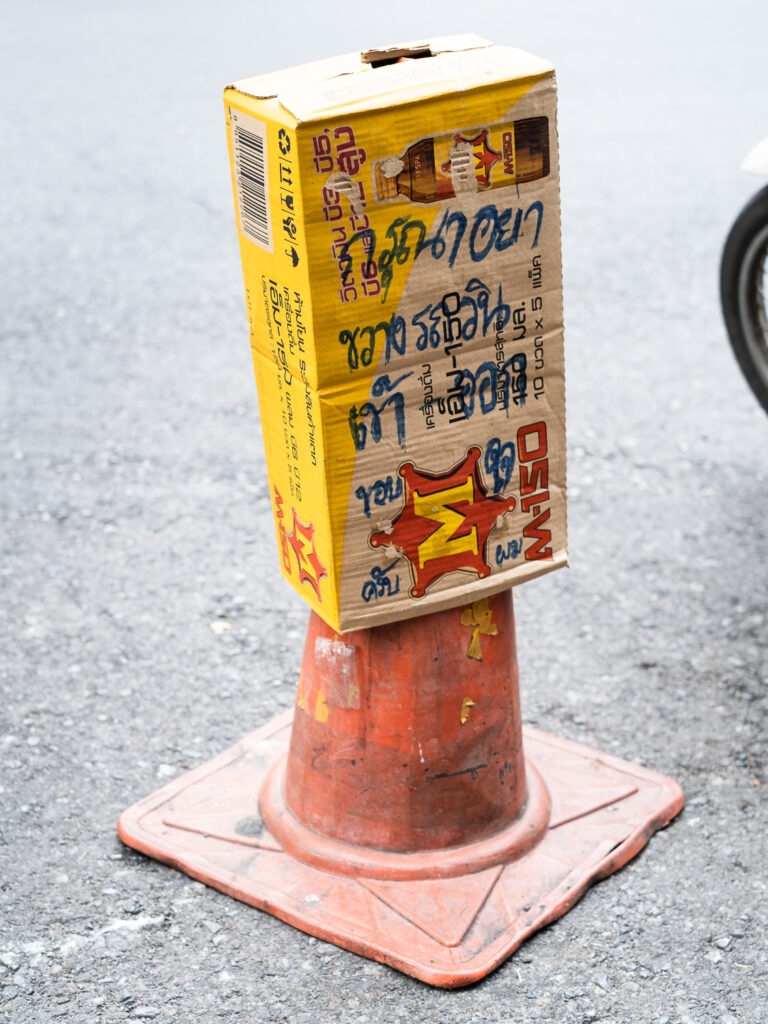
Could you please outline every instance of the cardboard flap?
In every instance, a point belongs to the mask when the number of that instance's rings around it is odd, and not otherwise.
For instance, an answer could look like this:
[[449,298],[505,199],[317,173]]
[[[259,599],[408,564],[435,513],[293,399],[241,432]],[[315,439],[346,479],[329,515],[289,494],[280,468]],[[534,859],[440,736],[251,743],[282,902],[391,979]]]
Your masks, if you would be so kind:
[[368,110],[405,103],[459,90],[471,89],[514,78],[536,77],[555,71],[548,61],[514,48],[494,46],[485,40],[470,33],[355,53],[237,82],[228,87],[257,99],[274,98],[300,122],[354,110]]
[[465,33],[394,45],[362,51],[360,57],[362,62],[376,67],[388,62],[393,63],[404,57],[421,58],[446,53],[457,52],[488,47],[493,45],[490,41],[477,36],[471,33]]

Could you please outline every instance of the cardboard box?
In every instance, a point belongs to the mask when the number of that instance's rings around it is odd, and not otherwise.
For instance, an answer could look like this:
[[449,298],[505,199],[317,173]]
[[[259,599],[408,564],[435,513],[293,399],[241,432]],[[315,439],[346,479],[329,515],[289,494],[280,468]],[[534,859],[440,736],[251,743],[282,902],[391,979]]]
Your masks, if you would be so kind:
[[338,631],[348,631],[473,601],[566,564],[565,408],[560,231],[555,78],[551,64],[518,50],[463,36],[325,61],[236,83],[225,90],[229,145],[251,338],[279,550],[284,575],[315,610]]

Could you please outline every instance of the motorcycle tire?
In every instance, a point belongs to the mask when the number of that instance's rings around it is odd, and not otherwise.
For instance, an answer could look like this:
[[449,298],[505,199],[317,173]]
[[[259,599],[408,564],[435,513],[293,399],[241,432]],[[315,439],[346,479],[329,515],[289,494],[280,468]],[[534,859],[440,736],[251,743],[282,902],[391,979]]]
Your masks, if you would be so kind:
[[721,303],[730,343],[743,374],[764,410],[768,413],[768,185],[752,198],[736,219],[725,243],[721,263]]

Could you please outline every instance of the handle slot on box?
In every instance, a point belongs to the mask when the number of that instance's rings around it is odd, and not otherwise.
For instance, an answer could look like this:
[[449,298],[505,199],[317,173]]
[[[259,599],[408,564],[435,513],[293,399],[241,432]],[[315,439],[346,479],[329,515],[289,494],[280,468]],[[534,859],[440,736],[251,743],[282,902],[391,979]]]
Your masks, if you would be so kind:
[[372,49],[361,51],[361,62],[375,68],[390,65],[404,59],[416,59],[434,56],[430,44],[425,42],[391,47],[380,49]]

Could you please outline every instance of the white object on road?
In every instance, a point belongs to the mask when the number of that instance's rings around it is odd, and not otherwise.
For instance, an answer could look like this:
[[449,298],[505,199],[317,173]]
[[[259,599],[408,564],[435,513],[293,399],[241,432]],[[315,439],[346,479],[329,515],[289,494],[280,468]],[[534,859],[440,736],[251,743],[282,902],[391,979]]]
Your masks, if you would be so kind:
[[741,164],[741,169],[746,172],[768,177],[768,138],[764,138],[747,153]]

